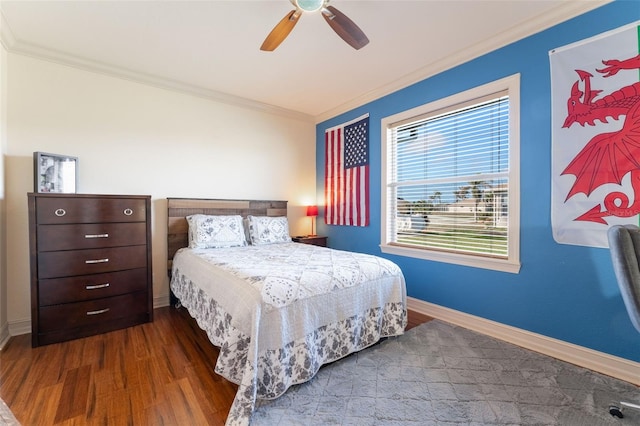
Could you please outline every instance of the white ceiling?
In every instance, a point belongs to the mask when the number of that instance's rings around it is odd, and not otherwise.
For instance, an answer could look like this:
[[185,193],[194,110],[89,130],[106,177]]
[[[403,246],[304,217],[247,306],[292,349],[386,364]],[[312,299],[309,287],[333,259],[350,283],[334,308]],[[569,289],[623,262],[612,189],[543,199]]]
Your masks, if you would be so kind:
[[25,54],[216,99],[307,119],[318,122],[511,42],[525,37],[608,2],[604,0],[436,0],[390,1],[334,0],[330,3],[352,19],[368,36],[370,43],[359,51],[354,50],[335,34],[319,13],[305,13],[287,39],[273,52],[262,52],[259,48],[266,35],[293,7],[288,0],[179,1],[104,1],[100,0],[62,1],[1,1],[2,23],[1,32],[3,45],[10,53]]

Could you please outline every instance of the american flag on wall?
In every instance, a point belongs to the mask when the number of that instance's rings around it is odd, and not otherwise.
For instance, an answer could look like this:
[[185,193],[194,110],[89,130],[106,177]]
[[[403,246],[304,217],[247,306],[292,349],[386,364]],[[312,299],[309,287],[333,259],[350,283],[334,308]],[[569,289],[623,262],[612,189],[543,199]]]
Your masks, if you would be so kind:
[[325,223],[331,225],[369,226],[369,115],[367,114],[354,120],[326,130],[325,135]]

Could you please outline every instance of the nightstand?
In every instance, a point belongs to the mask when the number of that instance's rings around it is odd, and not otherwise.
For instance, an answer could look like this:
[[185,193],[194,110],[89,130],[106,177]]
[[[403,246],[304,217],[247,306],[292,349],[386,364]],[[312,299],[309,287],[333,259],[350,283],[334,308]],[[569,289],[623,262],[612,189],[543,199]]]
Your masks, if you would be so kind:
[[325,236],[295,236],[297,237],[292,237],[292,241],[295,242],[320,246],[325,247],[327,246],[327,237]]

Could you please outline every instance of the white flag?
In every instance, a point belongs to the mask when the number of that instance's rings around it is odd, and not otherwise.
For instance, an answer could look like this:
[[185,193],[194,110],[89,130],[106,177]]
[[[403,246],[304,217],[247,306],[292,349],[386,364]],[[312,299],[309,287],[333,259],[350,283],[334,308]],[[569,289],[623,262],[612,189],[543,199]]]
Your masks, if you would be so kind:
[[559,243],[601,247],[608,247],[606,231],[614,224],[638,223],[640,209],[640,21],[632,24],[550,52],[552,113],[552,225],[554,239]]

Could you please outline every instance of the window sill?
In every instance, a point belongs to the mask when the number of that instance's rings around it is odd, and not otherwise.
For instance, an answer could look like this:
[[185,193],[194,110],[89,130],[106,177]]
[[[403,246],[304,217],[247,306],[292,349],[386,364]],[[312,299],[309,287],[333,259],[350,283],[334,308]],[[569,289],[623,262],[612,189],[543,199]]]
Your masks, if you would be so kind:
[[380,247],[383,253],[403,256],[454,264],[511,273],[519,273],[521,265],[519,261],[515,262],[501,259],[484,258],[475,256],[438,252],[381,244]]

